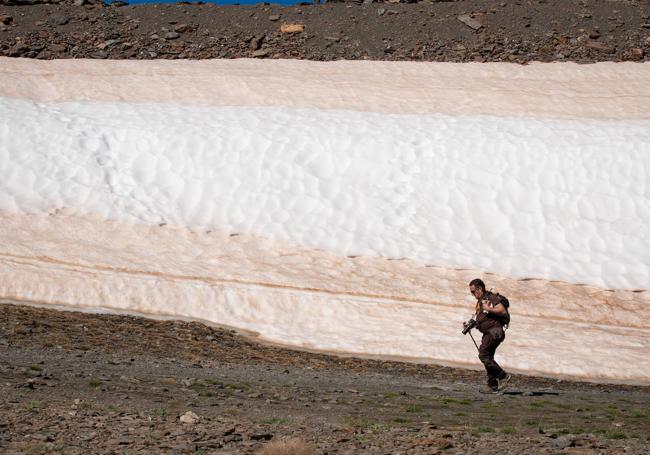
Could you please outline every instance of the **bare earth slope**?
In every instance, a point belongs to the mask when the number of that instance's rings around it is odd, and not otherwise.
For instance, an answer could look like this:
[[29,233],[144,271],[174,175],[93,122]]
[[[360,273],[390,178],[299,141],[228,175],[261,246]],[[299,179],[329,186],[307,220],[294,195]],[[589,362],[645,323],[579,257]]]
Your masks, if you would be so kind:
[[[436,366],[327,356],[258,345],[231,331],[191,322],[155,321],[126,316],[101,316],[5,304],[0,307],[0,448],[7,453],[252,453],[268,441],[296,436],[313,445],[321,453],[483,453],[490,444],[512,453],[556,453],[565,449],[573,453],[647,453],[650,441],[650,389],[645,387],[599,385],[517,376],[505,395],[479,394],[476,384],[482,381],[483,373]],[[181,424],[178,418],[190,410],[201,418],[197,424]]]
[[[218,6],[211,4],[101,6],[90,4],[82,6],[64,5],[0,6],[0,55],[42,58],[131,58],[140,59],[163,58],[233,58],[244,57],[328,60],[346,59],[448,61],[502,61],[523,63],[533,61],[573,61],[584,63],[597,61],[648,60],[650,53],[650,4],[645,0],[611,1],[592,0],[576,1],[557,0],[517,1],[467,0],[466,1],[404,4],[384,3],[330,3],[289,7],[262,4],[247,6]],[[302,24],[305,30],[294,33],[281,33],[282,24]]]

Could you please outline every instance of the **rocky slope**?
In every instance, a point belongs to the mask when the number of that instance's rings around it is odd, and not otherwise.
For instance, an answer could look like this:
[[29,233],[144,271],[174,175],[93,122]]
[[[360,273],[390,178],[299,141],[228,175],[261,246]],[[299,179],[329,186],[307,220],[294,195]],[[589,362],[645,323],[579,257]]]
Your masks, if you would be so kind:
[[0,55],[46,59],[59,58],[121,58],[140,59],[163,58],[292,58],[318,60],[357,59],[433,61],[499,61],[523,63],[534,61],[572,61],[583,63],[601,61],[646,61],[650,53],[650,3],[643,1],[555,0],[515,1],[469,0],[455,2],[385,3],[339,3],[309,4],[287,7],[261,3],[249,6],[219,6],[211,4],[124,5],[115,3],[111,6],[79,0],[72,4],[40,4],[24,6],[0,6]]

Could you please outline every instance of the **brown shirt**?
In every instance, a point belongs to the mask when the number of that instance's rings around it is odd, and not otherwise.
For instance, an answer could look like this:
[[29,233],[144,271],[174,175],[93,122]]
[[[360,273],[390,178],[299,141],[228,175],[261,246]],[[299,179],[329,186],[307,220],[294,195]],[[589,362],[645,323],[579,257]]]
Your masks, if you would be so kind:
[[503,317],[493,313],[486,313],[481,310],[481,302],[485,302],[486,306],[491,303],[493,307],[502,302],[496,294],[487,291],[480,301],[477,301],[476,310],[476,314],[477,328],[481,333],[485,333],[494,327],[503,327],[505,322]]

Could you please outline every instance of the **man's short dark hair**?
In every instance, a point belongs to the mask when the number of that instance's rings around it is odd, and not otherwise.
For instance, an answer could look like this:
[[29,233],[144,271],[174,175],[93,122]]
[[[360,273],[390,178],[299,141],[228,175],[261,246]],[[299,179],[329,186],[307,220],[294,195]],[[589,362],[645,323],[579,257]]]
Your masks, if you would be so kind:
[[483,281],[481,279],[477,278],[475,279],[473,279],[469,284],[469,286],[473,286],[476,288],[480,288],[484,291],[486,290],[485,285]]

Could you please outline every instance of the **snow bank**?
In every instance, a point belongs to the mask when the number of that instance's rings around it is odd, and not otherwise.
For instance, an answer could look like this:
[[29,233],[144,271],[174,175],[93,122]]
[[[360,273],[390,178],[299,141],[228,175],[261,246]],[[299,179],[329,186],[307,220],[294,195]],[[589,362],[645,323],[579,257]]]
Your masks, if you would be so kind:
[[[0,265],[4,277],[0,297],[74,306],[196,318],[255,331],[273,342],[333,351],[421,358],[449,363],[476,363],[473,347],[456,332],[473,307],[465,288],[470,279],[480,275],[511,298],[515,323],[502,350],[506,366],[521,371],[625,381],[650,381],[650,366],[643,363],[650,339],[648,304],[650,300],[650,196],[648,186],[650,171],[650,65],[479,65],[276,62],[44,62],[1,59],[0,74],[0,209],[2,219]],[[370,66],[392,80],[363,78]],[[291,84],[278,91],[283,73]]]

